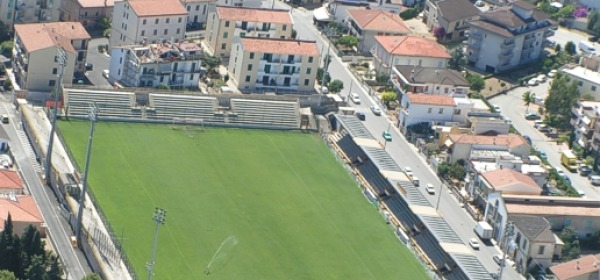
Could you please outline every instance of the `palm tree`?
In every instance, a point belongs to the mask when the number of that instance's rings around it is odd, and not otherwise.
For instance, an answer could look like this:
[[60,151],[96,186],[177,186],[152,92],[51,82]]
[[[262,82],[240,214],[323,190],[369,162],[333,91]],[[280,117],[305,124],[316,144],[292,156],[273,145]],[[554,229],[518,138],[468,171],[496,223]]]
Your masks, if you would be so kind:
[[530,104],[535,102],[535,94],[533,94],[529,91],[528,91],[523,94],[522,99],[527,107],[526,112],[528,113],[529,106]]

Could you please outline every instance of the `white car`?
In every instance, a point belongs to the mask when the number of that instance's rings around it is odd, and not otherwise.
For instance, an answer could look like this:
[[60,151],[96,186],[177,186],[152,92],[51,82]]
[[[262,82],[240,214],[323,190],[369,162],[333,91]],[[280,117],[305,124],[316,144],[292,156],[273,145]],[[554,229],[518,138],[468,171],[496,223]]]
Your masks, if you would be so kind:
[[484,5],[486,4],[482,1],[476,1],[475,4],[475,6],[480,7],[486,6]]
[[552,70],[546,75],[550,78],[554,78],[552,77],[556,76],[557,72],[557,70]]
[[502,264],[504,259],[502,255],[498,254],[494,254],[496,255],[493,255],[493,260],[499,265],[501,265]]
[[427,183],[426,189],[427,193],[428,193],[432,195],[436,194],[435,193],[435,189],[434,187],[430,182],[428,185]]
[[541,83],[542,83],[546,81],[546,75],[541,74],[537,76],[537,80]]
[[351,93],[350,95],[350,99],[353,103],[358,104],[362,103],[361,102],[360,97],[355,93]]
[[413,173],[411,167],[408,167],[408,166],[404,168],[404,172],[407,173],[405,174],[411,178],[413,177]]
[[527,83],[528,86],[534,86],[538,85],[539,82],[537,78],[534,78],[530,79]]
[[492,104],[492,106],[495,112],[502,114],[501,113],[501,109],[498,105],[494,104]]
[[469,240],[469,244],[473,249],[478,250],[480,249],[480,245],[478,240],[476,239],[478,238],[470,238]]
[[104,69],[103,71],[102,69],[102,76],[107,79],[109,78],[109,71],[108,69]]
[[380,116],[382,113],[381,109],[379,107],[375,106],[371,106],[370,108],[374,115]]

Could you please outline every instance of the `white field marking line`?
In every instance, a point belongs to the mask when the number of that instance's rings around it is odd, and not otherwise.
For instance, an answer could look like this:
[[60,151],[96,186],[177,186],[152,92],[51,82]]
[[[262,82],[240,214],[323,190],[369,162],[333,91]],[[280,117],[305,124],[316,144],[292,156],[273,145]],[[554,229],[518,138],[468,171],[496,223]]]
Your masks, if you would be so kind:
[[347,246],[357,258],[365,268],[367,272],[371,275],[373,279],[377,279],[376,278],[369,268],[366,265],[360,256],[349,243],[334,221],[329,214],[329,212],[325,210],[320,202],[316,198],[312,192],[307,188],[307,185],[299,174],[295,170],[276,144],[270,136],[269,139],[273,144],[273,145],[297,178],[301,182],[305,189],[310,195],[311,197],[330,221],[333,226],[340,235],[342,239]]

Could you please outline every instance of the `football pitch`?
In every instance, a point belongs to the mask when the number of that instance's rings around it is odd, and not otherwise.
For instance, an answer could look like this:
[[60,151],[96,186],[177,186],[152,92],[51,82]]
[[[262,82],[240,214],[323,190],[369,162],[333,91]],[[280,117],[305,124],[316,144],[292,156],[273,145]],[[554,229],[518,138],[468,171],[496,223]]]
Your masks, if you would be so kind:
[[[375,208],[364,198],[356,184],[318,135],[276,131],[210,128],[200,131],[174,130],[172,126],[118,123],[97,123],[89,172],[89,185],[117,235],[124,233],[123,246],[139,277],[144,278],[147,273],[145,265],[150,259],[155,227],[152,217],[156,206],[167,210],[165,225],[160,227],[154,279],[428,279],[424,268],[394,234]],[[59,123],[59,128],[79,166],[83,166],[89,128],[89,122],[65,121]]]

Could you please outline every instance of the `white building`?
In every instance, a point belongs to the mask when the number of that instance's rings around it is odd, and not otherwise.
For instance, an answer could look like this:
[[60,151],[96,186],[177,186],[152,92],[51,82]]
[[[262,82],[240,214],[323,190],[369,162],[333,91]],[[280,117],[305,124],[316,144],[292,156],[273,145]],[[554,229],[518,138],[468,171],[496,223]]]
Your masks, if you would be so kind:
[[371,54],[373,55],[375,64],[375,71],[391,74],[393,66],[398,65],[408,65],[425,67],[430,68],[446,68],[448,61],[451,57],[445,47],[433,40],[417,36],[375,36],[375,43],[371,50]]
[[368,55],[375,44],[375,37],[383,35],[387,36],[398,35],[408,35],[412,32],[398,15],[393,13],[379,10],[366,10],[352,9],[348,11],[347,25],[352,35],[357,37],[359,41],[357,48],[361,52]]
[[480,11],[470,2],[467,0],[427,0],[424,12],[424,20],[430,32],[434,32],[435,28],[442,28],[444,36],[440,38],[444,42],[456,40],[462,40],[465,36],[468,29],[467,21],[468,22],[476,18]]
[[325,5],[328,11],[332,16],[334,22],[340,23],[344,23],[347,19],[349,15],[348,11],[353,9],[357,9],[365,11],[370,5],[368,1],[358,1],[336,0],[330,0]]
[[115,2],[113,15],[112,28],[109,44],[111,48],[116,46],[141,44],[143,42],[157,42],[170,41],[174,42],[184,38],[185,33],[187,10],[179,0],[129,0]]
[[466,55],[470,65],[487,72],[494,72],[505,71],[536,60],[540,57],[544,48],[544,39],[552,34],[547,31],[552,24],[547,15],[535,9],[534,5],[519,0],[514,2],[509,6],[495,8],[480,14],[479,19],[468,22],[470,29]]
[[516,246],[509,248],[508,254],[515,262],[517,271],[526,276],[530,269],[536,267],[549,268],[552,264],[552,260],[555,254],[555,250],[558,238],[554,234],[551,229],[551,225],[547,219],[543,217],[531,215],[509,215],[509,220],[513,223],[515,231],[512,241]]
[[466,97],[469,91],[470,86],[468,82],[460,72],[454,70],[441,68],[404,65],[395,65],[391,76],[391,80],[396,90],[402,94],[409,93],[420,93],[438,95],[445,95],[455,97]]
[[85,70],[85,66],[88,44],[91,37],[79,22],[56,22],[52,23],[20,24],[15,24],[15,37],[13,51],[13,69],[16,81],[22,89],[41,91],[50,91],[55,88],[60,67],[56,58],[59,49],[63,49],[67,55],[67,61],[64,72],[63,81],[63,85],[71,85],[75,73],[83,73]]
[[265,91],[278,93],[285,92],[314,92],[316,76],[320,61],[318,48],[315,41],[306,41],[290,39],[258,38],[247,38],[237,38],[232,49],[228,70],[232,80],[242,92]]
[[215,5],[222,6],[241,7],[260,8],[262,4],[262,0],[217,0]]
[[456,134],[451,134],[446,140],[444,144],[448,149],[448,162],[453,163],[461,159],[465,160],[469,158],[473,150],[484,150],[507,151],[516,156],[522,158],[529,158],[530,146],[522,136],[514,134],[492,136],[482,135]]
[[600,100],[600,73],[596,71],[593,71],[581,66],[565,66],[560,71],[569,77],[571,81],[576,81],[579,87],[579,91],[580,95],[589,94],[596,100]]
[[138,45],[116,47],[111,50],[111,59],[109,73],[109,82],[117,82],[124,86],[131,87],[155,87],[161,84],[167,85],[171,88],[185,89],[197,89],[200,76],[202,75],[201,62],[202,52],[201,47],[195,43],[180,42],[171,44],[173,43],[165,43]]
[[187,18],[187,24],[193,23],[197,23],[204,24],[207,22],[207,18],[210,11],[211,7],[215,5],[216,0],[182,0],[182,3],[185,7],[188,13]]

